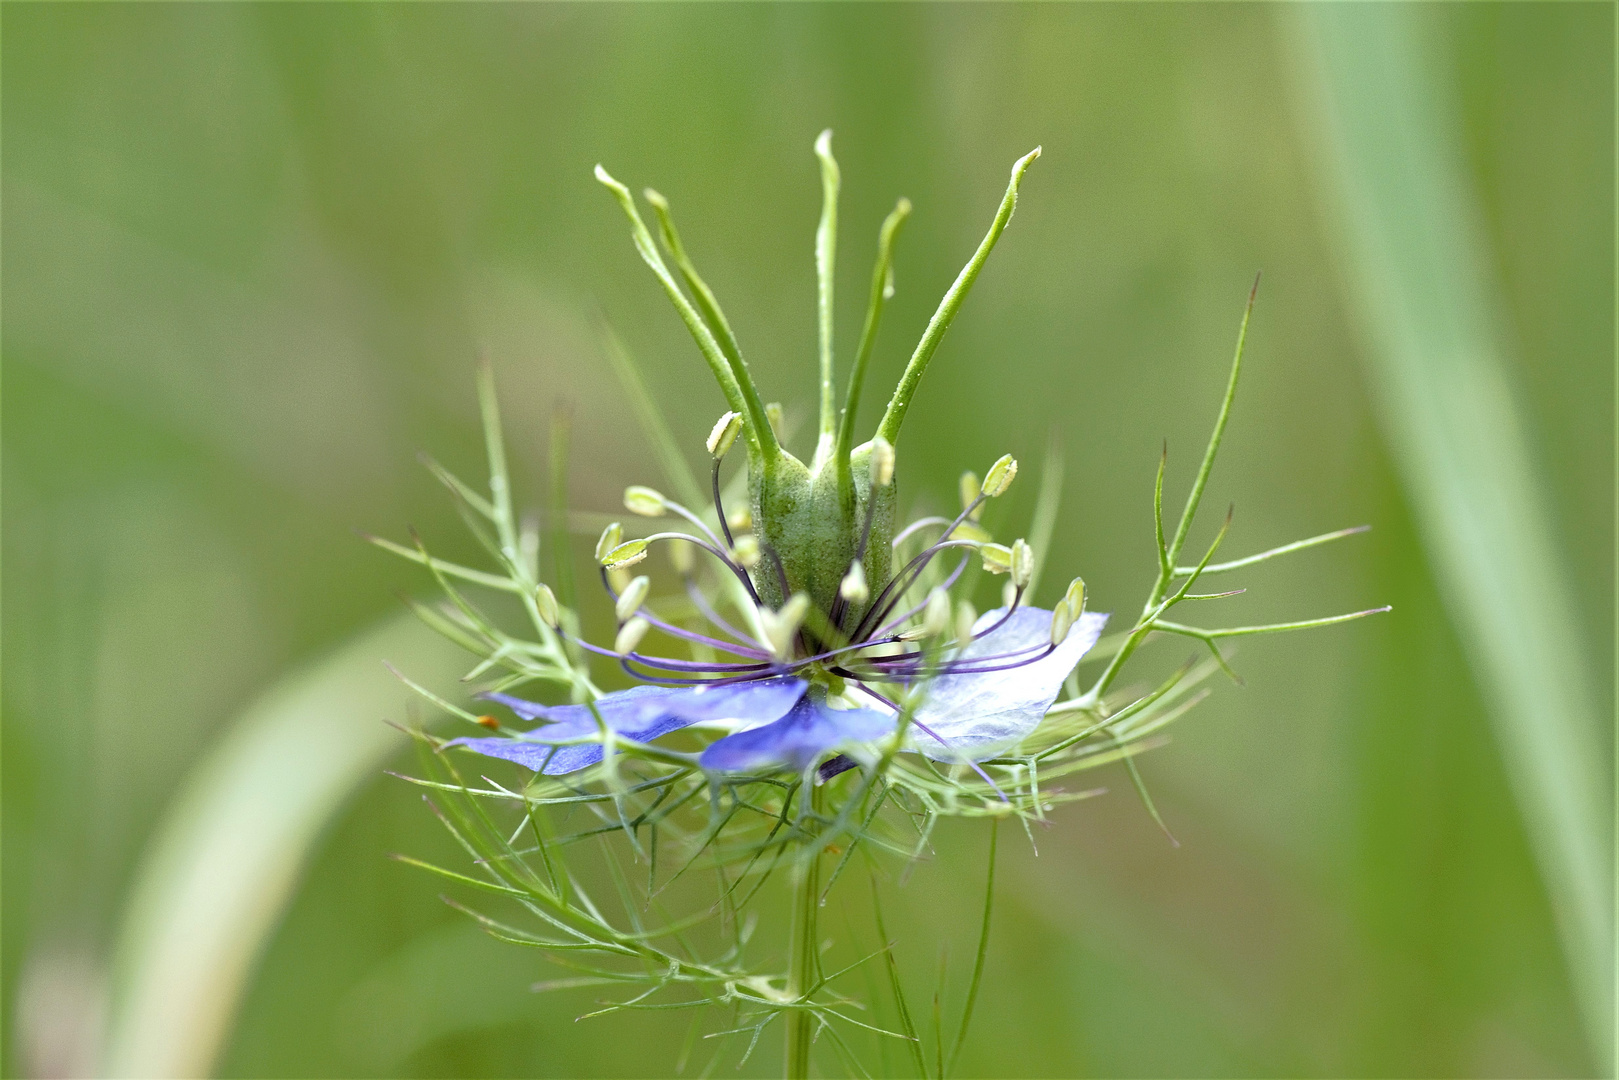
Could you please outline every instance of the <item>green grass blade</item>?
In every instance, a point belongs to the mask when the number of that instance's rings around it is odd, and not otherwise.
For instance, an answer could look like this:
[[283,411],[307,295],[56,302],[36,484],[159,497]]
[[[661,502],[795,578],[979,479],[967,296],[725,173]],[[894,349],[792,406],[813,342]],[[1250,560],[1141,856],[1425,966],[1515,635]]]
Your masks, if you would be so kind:
[[1526,432],[1532,430],[1517,399],[1496,312],[1500,308],[1476,198],[1455,133],[1464,128],[1441,71],[1422,37],[1423,15],[1408,7],[1309,5],[1289,9],[1309,100],[1308,132],[1319,139],[1319,171],[1343,240],[1351,299],[1364,331],[1371,394],[1461,644],[1484,696],[1506,770],[1551,902],[1570,975],[1599,1069],[1613,1071],[1614,951],[1612,713],[1599,702],[1594,664],[1578,632],[1578,609]]
[[114,989],[102,1070],[106,1076],[202,1076],[212,1071],[256,961],[292,897],[304,865],[329,822],[358,787],[371,781],[386,760],[409,741],[407,735],[381,721],[399,713],[409,694],[380,664],[383,659],[395,660],[424,683],[452,691],[464,660],[462,651],[402,614],[276,684],[245,711],[215,748],[187,775],[139,868],[117,942],[120,977]]

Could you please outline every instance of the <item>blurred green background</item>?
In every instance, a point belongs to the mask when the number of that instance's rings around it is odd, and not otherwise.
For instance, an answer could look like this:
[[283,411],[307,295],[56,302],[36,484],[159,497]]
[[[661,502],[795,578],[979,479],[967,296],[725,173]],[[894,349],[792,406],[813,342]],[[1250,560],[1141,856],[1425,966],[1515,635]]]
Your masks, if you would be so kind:
[[[957,472],[1012,451],[1034,475],[1050,430],[1061,434],[1067,480],[1049,581],[1084,573],[1096,608],[1130,615],[1151,581],[1151,478],[1165,437],[1177,507],[1211,422],[1250,277],[1264,270],[1244,384],[1208,505],[1236,504],[1232,555],[1363,522],[1372,534],[1249,573],[1227,616],[1237,623],[1393,604],[1391,616],[1243,645],[1244,688],[1223,684],[1141,767],[1181,847],[1172,849],[1117,773],[1029,845],[1007,833],[991,954],[964,1075],[1591,1076],[1611,1064],[1613,521],[1613,9],[1608,4],[1385,6],[4,5],[3,22],[4,519],[3,1025],[6,1075],[86,1075],[186,1067],[234,1076],[649,1075],[669,1069],[684,1021],[614,1017],[574,1024],[592,995],[529,995],[545,971],[530,954],[482,938],[438,900],[438,883],[384,856],[441,853],[444,841],[414,792],[383,774],[405,698],[374,663],[382,654],[449,681],[462,660],[390,620],[423,578],[352,535],[416,528],[445,552],[472,557],[447,500],[414,458],[419,448],[479,475],[473,364],[482,350],[496,365],[522,497],[543,499],[547,416],[561,402],[575,412],[574,506],[611,512],[626,483],[663,481],[606,360],[597,328],[604,313],[638,357],[682,444],[695,452],[723,402],[590,168],[665,192],[768,397],[807,418],[814,393],[814,135],[830,125],[844,174],[838,344],[851,355],[878,222],[899,194],[915,203],[866,400],[869,424],[941,293],[983,233],[1014,157],[1043,143],[1014,220],[925,380],[899,452],[902,494],[916,505],[952,503]],[[982,834],[958,827],[892,901],[906,969],[925,979],[943,942],[966,964],[981,887]],[[1001,518],[1010,533],[1028,518],[1037,484],[1022,483]]]

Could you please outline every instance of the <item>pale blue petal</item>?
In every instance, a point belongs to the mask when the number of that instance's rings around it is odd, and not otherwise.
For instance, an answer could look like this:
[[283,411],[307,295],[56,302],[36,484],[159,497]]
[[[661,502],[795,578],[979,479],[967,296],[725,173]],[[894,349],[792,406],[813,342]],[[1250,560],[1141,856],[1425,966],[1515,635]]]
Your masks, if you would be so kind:
[[[1018,666],[993,671],[941,675],[930,682],[926,698],[916,711],[914,720],[941,738],[936,739],[918,729],[911,736],[912,747],[937,760],[952,761],[990,756],[1032,733],[1056,699],[1069,672],[1097,641],[1108,615],[1085,613],[1075,622],[1066,639],[1049,654]],[[997,661],[985,658],[1050,644],[1051,611],[1020,607],[995,631],[970,643],[951,661],[989,667],[1016,661]],[[1006,608],[986,612],[974,626],[977,633],[1006,616]]]
[[771,722],[781,717],[803,697],[808,684],[798,679],[784,677],[715,686],[677,688],[639,686],[605,696],[590,705],[545,706],[496,693],[481,696],[508,706],[522,718],[549,720],[549,725],[514,737],[460,738],[446,745],[462,746],[484,755],[513,761],[551,776],[574,772],[599,762],[604,754],[600,744],[586,743],[557,747],[555,741],[593,736],[599,729],[595,714],[616,734],[638,742],[646,742],[701,721],[725,719]]
[[786,769],[800,773],[833,748],[853,743],[870,742],[893,731],[894,719],[891,715],[868,709],[833,709],[804,697],[788,714],[775,722],[724,737],[706,748],[699,759],[704,769],[753,772],[775,769]]

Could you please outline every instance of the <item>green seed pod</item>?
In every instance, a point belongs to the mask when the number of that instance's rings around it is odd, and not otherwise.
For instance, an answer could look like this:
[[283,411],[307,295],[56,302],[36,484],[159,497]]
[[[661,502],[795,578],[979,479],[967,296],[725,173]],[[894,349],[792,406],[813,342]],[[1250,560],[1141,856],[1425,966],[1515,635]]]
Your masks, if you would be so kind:
[[637,515],[648,517],[662,517],[666,511],[666,501],[660,493],[653,489],[639,485],[632,485],[625,490],[623,502],[626,508]]
[[707,439],[706,445],[709,453],[717,460],[722,459],[734,443],[742,429],[743,423],[741,416],[737,412],[728,411],[719,418]]
[[1017,473],[1017,461],[1009,453],[998,459],[991,467],[985,477],[980,492],[988,498],[995,498],[1004,493],[1011,484]]
[[650,587],[650,578],[645,575],[641,575],[634,578],[620,595],[615,606],[615,613],[620,622],[626,621],[639,610],[648,595]]

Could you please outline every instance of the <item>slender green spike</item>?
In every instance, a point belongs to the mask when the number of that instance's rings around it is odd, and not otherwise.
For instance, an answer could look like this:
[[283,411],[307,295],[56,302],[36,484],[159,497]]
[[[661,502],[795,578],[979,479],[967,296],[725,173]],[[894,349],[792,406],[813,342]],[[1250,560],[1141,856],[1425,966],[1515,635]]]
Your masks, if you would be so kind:
[[[1168,828],[1147,789],[1134,759],[1134,755],[1125,755],[1122,760],[1137,793],[1151,817],[1174,847],[1180,847],[1179,842]],[[1123,743],[1115,737],[1115,744],[1122,747]]]
[[669,202],[662,194],[651,188],[645,188],[642,194],[653,208],[659,224],[660,238],[693,295],[699,312],[728,359],[734,364],[741,362],[740,348],[734,333],[713,292],[696,270],[686,251],[675,227]]
[[1167,441],[1165,439],[1156,475],[1154,491],[1154,516],[1156,543],[1161,574],[1167,575],[1171,574],[1171,562],[1167,547],[1163,522],[1162,499],[1164,475],[1167,463]]
[[1182,549],[1211,472],[1229,418],[1239,379],[1246,336],[1260,278],[1256,275],[1243,315],[1227,387],[1213,432],[1175,534],[1167,552],[1165,571],[1167,575]]
[[817,138],[813,148],[820,162],[823,200],[822,211],[816,235],[817,308],[820,382],[820,407],[818,440],[812,469],[818,469],[832,451],[837,423],[833,376],[834,291],[838,201],[840,184],[840,171],[831,150],[832,130],[827,128]]
[[907,410],[928,364],[1014,211],[1019,187],[1024,173],[1042,149],[1038,147],[1013,164],[1008,186],[998,211],[984,239],[944,296],[913,354],[879,425],[878,432],[891,443],[895,443]]
[[663,415],[642,377],[639,365],[609,324],[602,323],[602,336],[604,347],[639,423],[657,455],[666,476],[682,502],[689,506],[702,506],[707,498]]
[[[1226,572],[1257,564],[1278,556],[1292,553],[1369,531],[1371,526],[1363,525],[1335,531],[1298,541],[1236,560],[1210,565],[1201,569],[1201,576]],[[1185,576],[1194,573],[1197,568],[1181,566],[1174,569],[1175,576]]]
[[911,203],[902,197],[885,219],[879,231],[877,260],[874,268],[866,318],[847,388],[835,455],[840,496],[846,513],[852,513],[854,501],[850,458],[853,448],[853,432],[864,378],[885,304],[894,293],[893,248],[900,230],[911,212]]
[[657,250],[651,235],[640,216],[629,189],[598,164],[595,169],[596,179],[612,191],[631,223],[633,243],[644,261],[658,278],[708,363],[731,409],[749,417],[748,433],[750,445],[768,461],[773,461],[780,454],[779,444],[765,417],[763,404],[740,357],[728,358],[702,317],[680,289]]
[[1152,629],[1194,637],[1209,641],[1226,638],[1330,626],[1393,610],[1391,606],[1385,606],[1329,617],[1281,623],[1224,628],[1209,630],[1187,626],[1159,619],[1153,621]]
[[491,495],[490,503],[494,511],[493,519],[497,529],[503,554],[514,566],[518,561],[518,544],[512,508],[509,476],[504,448],[503,434],[492,366],[484,355],[477,365],[477,387],[481,416],[485,437]]
[[877,881],[874,874],[870,880],[874,910],[874,920],[879,937],[884,945],[885,966],[901,1026],[917,1076],[925,1078],[928,1072],[921,1042],[906,1002],[896,961],[893,954],[893,942],[887,933],[884,924]]

